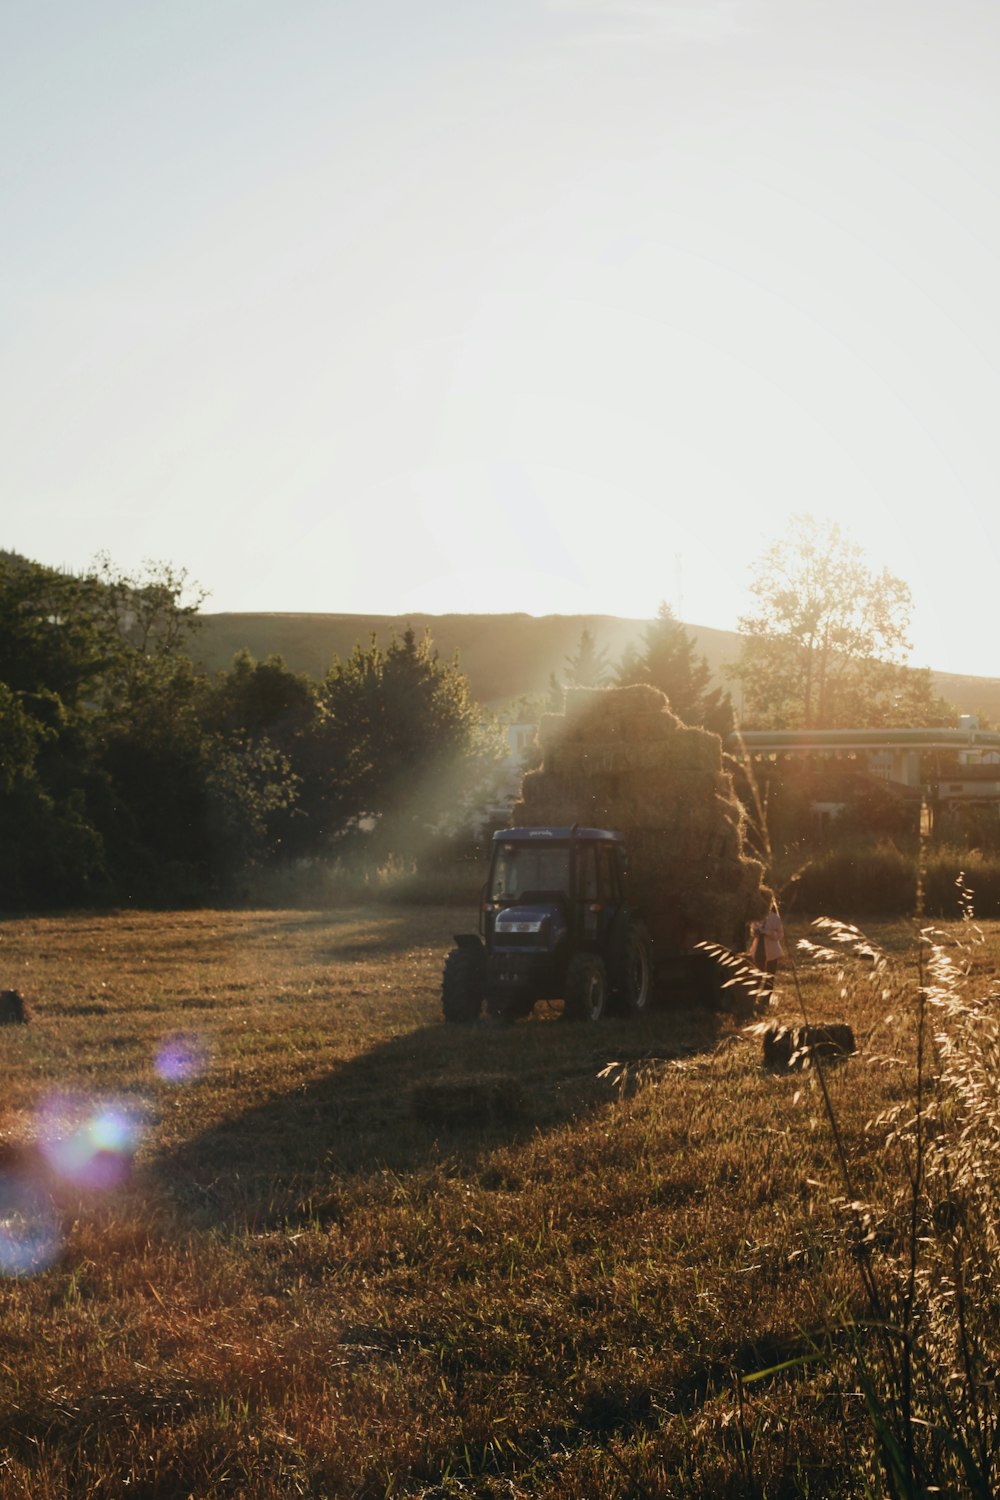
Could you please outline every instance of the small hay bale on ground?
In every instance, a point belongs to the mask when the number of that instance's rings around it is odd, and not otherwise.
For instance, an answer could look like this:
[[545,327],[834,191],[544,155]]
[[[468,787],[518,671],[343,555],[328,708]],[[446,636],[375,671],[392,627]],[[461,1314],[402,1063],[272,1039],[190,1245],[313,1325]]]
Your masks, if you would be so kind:
[[0,1025],[23,1024],[27,1022],[28,1016],[26,1005],[20,993],[15,989],[0,990]]
[[857,1051],[853,1030],[848,1023],[828,1023],[820,1025],[786,1026],[773,1023],[762,1033],[763,1063],[765,1067],[775,1071],[786,1071],[808,1067],[817,1059],[823,1062],[842,1061]]

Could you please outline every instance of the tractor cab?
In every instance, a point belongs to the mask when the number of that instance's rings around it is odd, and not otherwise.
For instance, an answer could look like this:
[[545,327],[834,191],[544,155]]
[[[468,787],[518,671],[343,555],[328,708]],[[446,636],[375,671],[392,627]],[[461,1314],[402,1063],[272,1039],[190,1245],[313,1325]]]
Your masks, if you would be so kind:
[[564,999],[567,1017],[597,1019],[610,1004],[634,1014],[646,1008],[650,994],[651,946],[647,930],[629,902],[624,836],[611,830],[575,826],[504,829],[494,835],[489,876],[483,891],[478,935],[456,936],[456,946],[446,961],[442,998],[446,1020],[469,1020],[478,1015],[484,999],[491,1015],[510,1018],[528,1014],[538,999]]

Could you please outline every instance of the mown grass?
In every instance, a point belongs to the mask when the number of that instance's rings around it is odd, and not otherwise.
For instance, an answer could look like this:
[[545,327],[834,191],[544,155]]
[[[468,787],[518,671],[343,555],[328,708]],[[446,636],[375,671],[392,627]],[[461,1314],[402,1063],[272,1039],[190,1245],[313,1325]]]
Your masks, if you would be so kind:
[[[842,1495],[864,1492],[864,1406],[830,1362],[802,1362],[747,1386],[741,1378],[811,1351],[832,1310],[864,1313],[855,1239],[844,1225],[837,1158],[814,1075],[764,1073],[758,1042],[737,1019],[659,1012],[641,1025],[562,1026],[554,1011],[510,1028],[445,1028],[438,1019],[440,962],[466,911],[373,907],[342,912],[139,914],[12,921],[0,937],[0,984],[23,991],[32,1022],[0,1032],[5,1067],[0,1119],[8,1174],[29,1171],[46,1099],[59,1090],[61,1129],[99,1103],[123,1105],[144,1126],[130,1179],[106,1193],[44,1175],[55,1206],[59,1248],[50,1267],[0,1280],[0,1493],[14,1495],[647,1496]],[[812,963],[800,973],[809,1019],[849,1019],[863,1052],[826,1077],[860,1194],[875,1190],[883,1155],[865,1124],[911,1095],[915,1021],[902,993],[844,980],[837,964]],[[176,1041],[199,1075],[173,1083],[156,1071],[165,1043]],[[912,924],[898,923],[877,934],[910,973]],[[987,983],[1000,955],[1000,929],[990,928],[974,962]],[[786,983],[772,1007],[778,1019],[799,1019]]]

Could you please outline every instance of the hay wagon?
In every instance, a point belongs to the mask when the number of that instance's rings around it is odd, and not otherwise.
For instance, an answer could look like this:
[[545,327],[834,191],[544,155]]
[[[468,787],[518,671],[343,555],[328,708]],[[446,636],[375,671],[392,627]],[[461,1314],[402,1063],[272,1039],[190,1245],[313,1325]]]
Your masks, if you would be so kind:
[[762,866],[743,853],[743,811],[723,764],[719,736],[681,724],[656,688],[633,688],[569,691],[564,715],[546,715],[539,729],[544,763],[523,777],[521,798],[512,811],[514,827],[496,832],[477,933],[459,935],[445,962],[441,1001],[447,1021],[473,1020],[484,1004],[496,1016],[526,1015],[539,998],[563,998],[568,1018],[597,1019],[611,1008],[635,1017],[663,992],[711,1003],[718,999],[721,973],[699,944],[741,949],[749,919],[760,913]]

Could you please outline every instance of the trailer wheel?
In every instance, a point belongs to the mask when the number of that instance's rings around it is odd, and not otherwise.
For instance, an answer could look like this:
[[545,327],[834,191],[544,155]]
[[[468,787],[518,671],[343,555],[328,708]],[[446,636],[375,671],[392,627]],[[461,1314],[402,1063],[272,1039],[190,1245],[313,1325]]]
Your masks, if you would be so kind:
[[603,960],[596,955],[588,953],[576,953],[570,961],[566,972],[564,1016],[571,1021],[596,1022],[604,1016],[607,1007],[608,989],[607,974]]
[[468,1023],[476,1020],[480,1015],[485,989],[485,955],[479,946],[460,946],[452,949],[446,957],[442,982],[442,1005],[445,1022]]
[[629,1017],[637,1018],[647,1013],[650,1008],[652,993],[652,943],[648,930],[642,921],[633,916],[623,927],[611,955],[611,977],[616,1001],[622,1012]]

